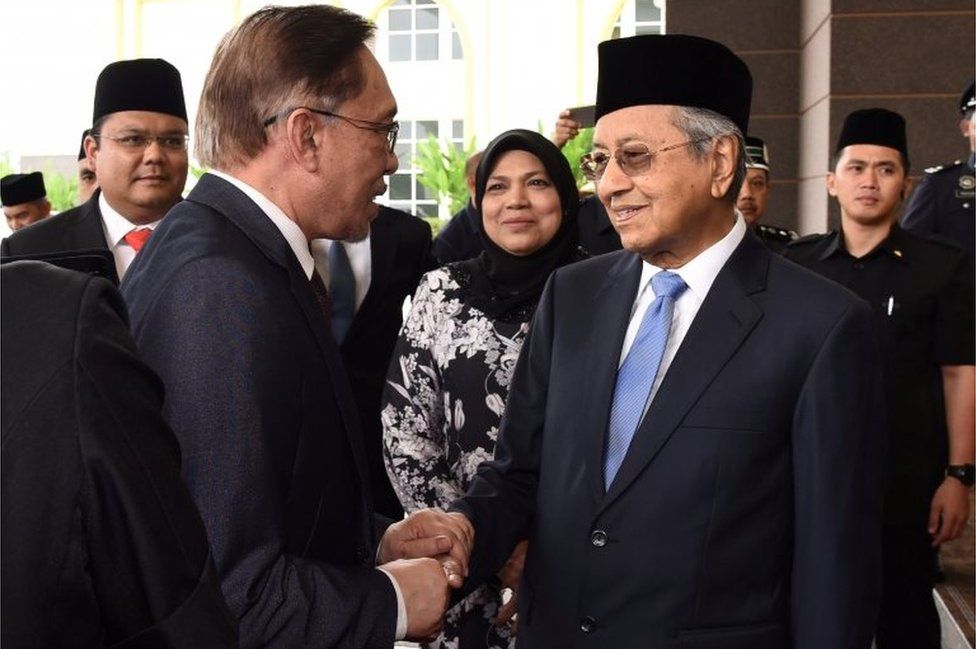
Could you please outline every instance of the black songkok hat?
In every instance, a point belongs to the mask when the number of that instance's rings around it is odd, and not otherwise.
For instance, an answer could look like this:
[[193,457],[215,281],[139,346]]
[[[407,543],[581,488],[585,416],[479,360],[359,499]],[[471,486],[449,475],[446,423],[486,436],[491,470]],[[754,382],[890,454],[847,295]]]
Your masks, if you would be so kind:
[[11,174],[0,178],[0,200],[3,206],[11,206],[31,202],[46,197],[46,193],[42,173],[38,171],[26,174]]
[[744,134],[747,130],[752,96],[752,77],[745,63],[725,46],[713,41],[689,35],[642,35],[605,41],[598,45],[599,59],[596,118],[626,107],[644,105],[673,105],[708,109],[731,119]]
[[871,108],[852,112],[846,117],[834,153],[838,153],[847,146],[859,144],[878,145],[898,150],[902,155],[907,167],[909,158],[906,139],[905,120],[900,114],[883,108]]
[[967,113],[976,109],[976,82],[970,84],[960,99],[960,110],[963,115],[966,115]]
[[122,111],[149,111],[172,115],[188,121],[180,73],[173,65],[161,59],[136,59],[116,62],[105,67],[97,79],[94,102],[93,123],[111,113]]
[[80,147],[78,155],[78,161],[84,160],[87,156],[85,149],[85,140],[87,136],[91,134],[91,129],[85,129],[82,134],[81,139]]
[[769,158],[768,149],[764,141],[758,137],[750,136],[745,136],[746,168],[755,168],[762,169],[769,172]]

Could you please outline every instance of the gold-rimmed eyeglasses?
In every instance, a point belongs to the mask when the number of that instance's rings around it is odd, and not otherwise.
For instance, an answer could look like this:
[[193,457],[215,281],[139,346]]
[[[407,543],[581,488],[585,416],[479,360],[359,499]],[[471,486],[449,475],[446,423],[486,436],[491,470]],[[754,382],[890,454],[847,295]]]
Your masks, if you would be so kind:
[[654,155],[707,141],[711,138],[701,138],[663,147],[652,151],[644,143],[636,142],[627,144],[614,151],[612,156],[602,152],[592,152],[583,155],[580,160],[580,168],[584,176],[591,181],[598,181],[602,178],[611,158],[615,159],[622,172],[628,176],[633,176],[645,173],[651,168]]
[[268,127],[276,121],[296,110],[304,109],[316,114],[338,118],[358,129],[368,130],[385,134],[389,151],[394,153],[399,129],[399,124],[396,120],[389,123],[380,123],[346,116],[329,111],[303,106],[297,106],[280,112],[264,120],[263,126]]
[[161,148],[173,152],[186,150],[189,136],[185,134],[157,135],[141,133],[133,133],[116,136],[112,136],[100,133],[92,133],[91,136],[97,139],[104,138],[115,142],[123,148],[132,151],[142,151],[149,147],[153,142],[157,142]]

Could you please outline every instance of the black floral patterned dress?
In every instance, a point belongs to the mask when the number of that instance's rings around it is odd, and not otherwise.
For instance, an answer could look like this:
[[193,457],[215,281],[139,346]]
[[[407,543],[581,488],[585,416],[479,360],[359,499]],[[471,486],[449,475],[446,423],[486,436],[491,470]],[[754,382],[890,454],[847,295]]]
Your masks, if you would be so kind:
[[[385,463],[394,488],[407,513],[427,507],[445,507],[466,491],[480,463],[493,457],[499,427],[512,376],[536,303],[528,304],[494,319],[464,302],[469,277],[461,266],[454,263],[424,275],[402,329],[388,377],[382,414]],[[514,646],[514,637],[490,623],[501,601],[498,589],[486,584],[448,611],[442,636],[429,646],[456,649],[483,647],[507,649]]]

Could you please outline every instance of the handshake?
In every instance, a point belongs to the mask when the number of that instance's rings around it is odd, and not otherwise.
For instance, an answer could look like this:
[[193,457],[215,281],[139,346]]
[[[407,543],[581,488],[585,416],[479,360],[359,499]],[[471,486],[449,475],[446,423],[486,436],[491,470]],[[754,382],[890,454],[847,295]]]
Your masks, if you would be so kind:
[[[414,513],[404,520],[390,526],[380,542],[377,563],[395,578],[402,594],[407,614],[406,639],[427,640],[435,638],[441,629],[444,615],[449,604],[451,588],[460,589],[468,575],[469,560],[474,542],[474,529],[467,517],[460,513],[449,513],[436,509],[426,509]],[[523,541],[499,574],[503,586],[514,590],[520,577],[525,546]],[[514,597],[499,611],[498,622],[504,622],[510,619],[516,610]]]

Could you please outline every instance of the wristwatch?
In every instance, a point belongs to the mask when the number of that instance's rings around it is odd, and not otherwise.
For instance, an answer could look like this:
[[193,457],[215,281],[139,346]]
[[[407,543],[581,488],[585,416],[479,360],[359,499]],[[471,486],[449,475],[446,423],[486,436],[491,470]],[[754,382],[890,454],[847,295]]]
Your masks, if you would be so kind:
[[964,486],[971,487],[976,483],[976,467],[972,464],[964,464],[962,465],[951,465],[946,468],[946,476],[952,477],[960,481]]

